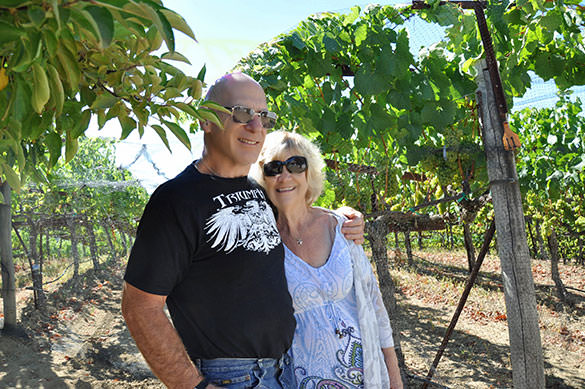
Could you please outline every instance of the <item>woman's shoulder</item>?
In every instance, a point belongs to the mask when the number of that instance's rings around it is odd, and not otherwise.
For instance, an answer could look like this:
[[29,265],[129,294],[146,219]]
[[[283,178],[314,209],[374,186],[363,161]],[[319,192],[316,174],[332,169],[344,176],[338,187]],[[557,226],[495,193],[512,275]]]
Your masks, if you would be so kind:
[[349,220],[344,216],[339,214],[333,210],[317,206],[312,206],[311,208],[315,211],[318,216],[324,218],[328,218],[337,222],[337,224],[342,224],[344,221]]
[[316,222],[322,225],[327,225],[335,235],[339,235],[341,233],[340,229],[343,222],[348,219],[344,216],[338,214],[332,210],[320,207],[312,206],[313,211],[315,212],[315,216]]

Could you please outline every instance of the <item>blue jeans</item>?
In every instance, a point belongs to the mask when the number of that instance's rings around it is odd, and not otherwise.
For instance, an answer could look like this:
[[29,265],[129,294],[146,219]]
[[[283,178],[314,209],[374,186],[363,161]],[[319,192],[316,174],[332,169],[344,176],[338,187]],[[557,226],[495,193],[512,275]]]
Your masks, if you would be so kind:
[[294,373],[290,355],[286,354],[280,359],[229,358],[209,359],[196,360],[196,365],[204,376],[209,379],[212,384],[220,387],[232,389],[254,388],[263,389],[290,389],[294,388]]

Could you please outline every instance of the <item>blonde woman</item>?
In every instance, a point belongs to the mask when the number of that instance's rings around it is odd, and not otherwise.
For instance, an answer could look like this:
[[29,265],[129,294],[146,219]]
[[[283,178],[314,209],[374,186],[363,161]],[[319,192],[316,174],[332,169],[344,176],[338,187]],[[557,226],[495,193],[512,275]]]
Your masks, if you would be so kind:
[[277,226],[285,247],[285,270],[289,291],[293,300],[294,313],[297,324],[291,350],[296,380],[298,388],[403,388],[393,344],[391,327],[374,274],[362,248],[345,239],[339,230],[344,218],[323,208],[311,206],[322,191],[325,165],[317,146],[299,134],[281,131],[268,134],[258,161],[252,168],[251,174],[265,189],[277,211]]

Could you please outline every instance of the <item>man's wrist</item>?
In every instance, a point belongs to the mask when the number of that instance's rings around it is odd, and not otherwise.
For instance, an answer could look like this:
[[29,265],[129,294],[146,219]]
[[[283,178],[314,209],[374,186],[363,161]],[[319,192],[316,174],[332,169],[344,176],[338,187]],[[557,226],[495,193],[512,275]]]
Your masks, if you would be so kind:
[[202,381],[201,381],[193,388],[196,389],[205,389],[208,385],[210,383],[208,379],[205,377],[203,377]]

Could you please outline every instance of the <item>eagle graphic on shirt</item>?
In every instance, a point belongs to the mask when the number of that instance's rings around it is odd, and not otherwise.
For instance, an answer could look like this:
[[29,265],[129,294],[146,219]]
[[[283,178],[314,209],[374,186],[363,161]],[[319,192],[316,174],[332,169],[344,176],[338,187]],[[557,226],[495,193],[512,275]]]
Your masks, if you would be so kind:
[[276,223],[273,212],[265,202],[259,202],[255,200],[248,200],[244,205],[236,205],[219,209],[217,212],[207,219],[205,228],[211,247],[229,253],[239,247],[249,251],[254,251],[267,253],[281,242],[280,236],[276,227]]

